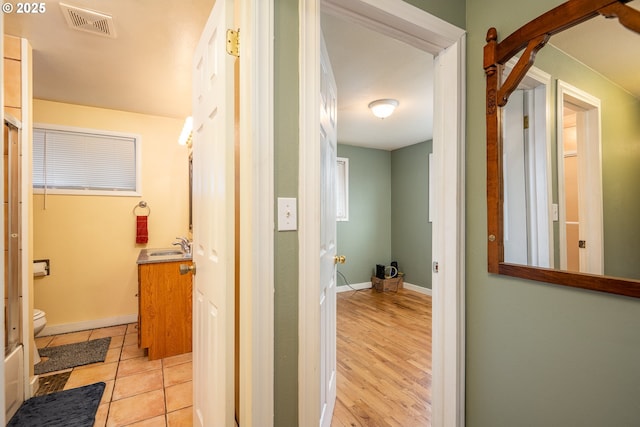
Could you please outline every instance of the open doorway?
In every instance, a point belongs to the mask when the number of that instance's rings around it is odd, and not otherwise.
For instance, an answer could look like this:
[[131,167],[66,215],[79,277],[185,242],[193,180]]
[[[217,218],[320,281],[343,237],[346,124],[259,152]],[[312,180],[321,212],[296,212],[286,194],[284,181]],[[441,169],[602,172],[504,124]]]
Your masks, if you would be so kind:
[[[429,218],[429,156],[432,152],[433,124],[433,55],[395,39],[325,12],[322,16],[323,35],[337,84],[338,100],[338,156],[348,160],[345,194],[349,195],[348,203],[341,203],[343,220],[337,223],[337,253],[346,256],[347,263],[338,265],[337,332],[337,397],[333,425],[360,423],[366,418],[381,423],[390,418],[401,424],[429,425],[431,413],[431,296],[432,230]],[[377,264],[389,266],[394,259],[403,278],[402,289],[379,293],[370,288]],[[398,100],[398,106],[392,115],[383,119],[374,116],[368,107],[369,103],[382,97]]]
[[[457,67],[461,65],[458,39],[463,33],[456,30],[457,35],[437,49],[428,42],[429,36],[425,34],[412,34],[416,39],[410,40],[409,43],[435,55],[436,70],[435,80],[439,82],[434,98],[438,107],[433,119],[438,123],[434,137],[434,160],[436,175],[443,174],[434,194],[434,199],[441,203],[434,203],[442,208],[440,213],[435,214],[434,224],[440,223],[439,231],[433,238],[434,253],[439,253],[445,268],[438,270],[437,265],[432,271],[430,260],[422,263],[427,265],[432,279],[435,283],[447,281],[451,287],[447,290],[440,288],[439,295],[433,299],[440,302],[440,312],[434,308],[434,326],[437,330],[434,334],[434,349],[438,350],[434,356],[434,362],[447,364],[459,358],[456,357],[442,357],[449,351],[457,352],[462,317],[460,317],[460,299],[456,296],[462,283],[460,275],[464,259],[463,254],[459,251],[461,242],[456,235],[461,229],[461,217],[455,212],[460,212],[462,199],[458,197],[462,188],[458,184],[460,177],[459,161],[463,153],[459,144],[463,141],[460,124],[462,119],[459,100],[462,78]],[[452,367],[444,382],[444,369],[438,379],[434,376],[434,387],[437,391],[434,398],[434,405],[439,406],[432,421],[438,425],[445,419],[450,419],[453,424],[460,416],[462,407],[458,405],[462,397],[460,380],[461,366]],[[407,41],[413,29],[406,29],[407,33],[394,32],[394,24],[377,22],[373,24],[368,19],[367,10],[357,10],[365,15],[355,19],[353,15],[338,9],[342,16],[350,16],[351,23],[365,21],[365,26],[387,34],[391,33],[403,40]],[[301,160],[311,168],[315,168],[313,157],[309,155],[314,151],[313,136],[304,133],[300,136],[311,143],[304,146],[310,149],[301,151]],[[306,311],[300,316],[313,317],[313,307],[307,307],[302,301],[306,300],[306,291],[301,293],[301,309]],[[300,264],[309,266],[309,270],[313,275],[313,261],[305,257],[303,248]],[[301,395],[301,419],[305,420],[307,404],[312,402],[307,400]],[[416,14],[429,20],[433,17],[412,7],[411,12],[412,19]],[[436,19],[437,25],[424,23],[423,31],[427,32],[444,23]],[[313,51],[312,46],[305,46],[310,67],[312,63]],[[301,345],[301,369],[305,369],[307,356]],[[448,339],[451,345],[443,348],[443,335],[448,328]],[[445,407],[442,399],[446,390],[452,394]],[[302,192],[313,198],[313,189],[304,186]],[[391,8],[393,13],[403,14],[400,6]],[[446,300],[452,304],[451,310],[445,313]],[[313,90],[313,85],[305,84],[303,79],[301,87]],[[309,291],[312,297],[314,286],[311,280]],[[342,119],[338,117],[338,127],[340,130],[343,123]],[[424,181],[424,191],[427,195],[428,181]],[[306,197],[301,196],[303,206],[306,206]],[[316,335],[309,329],[309,339]],[[306,387],[303,383],[303,388],[314,390],[313,386]],[[306,337],[302,334],[301,343],[305,342]],[[360,9],[355,5],[350,5],[349,8]],[[341,6],[332,5],[331,7],[341,9]],[[456,175],[447,179],[446,174]],[[301,270],[301,277],[308,276]],[[313,254],[309,245],[309,256]],[[450,214],[443,214],[450,208]],[[450,244],[450,250],[443,249]],[[444,104],[445,94],[448,101]],[[373,6],[381,9],[385,6]],[[362,5],[363,9],[370,7]],[[306,92],[303,88],[303,98]],[[447,222],[452,226],[447,228]],[[451,256],[446,262],[447,255]],[[307,63],[303,57],[303,64]],[[338,99],[342,98],[339,92]],[[370,272],[371,266],[366,269]],[[428,161],[427,155],[424,161]],[[313,363],[313,357],[309,360]],[[444,50],[447,45],[449,49]],[[371,114],[366,110],[366,114]]]
[[[441,178],[434,187],[433,252],[438,257],[432,270],[433,292],[433,360],[434,372],[432,388],[433,425],[462,425],[464,418],[464,189],[464,79],[465,31],[404,2],[393,3],[353,0],[348,3],[326,0],[321,4],[368,27],[401,39],[434,55],[435,59],[434,112],[434,175]],[[321,87],[320,82],[320,2],[301,2],[302,32],[299,50],[301,71],[299,84],[301,117],[299,156],[300,166],[299,265],[298,280],[306,285],[299,288],[299,328],[298,363],[299,416],[300,424],[316,424],[320,418],[319,397],[321,386],[319,377],[309,374],[319,370],[323,361],[319,351],[321,328],[317,298],[321,289],[318,253],[319,244],[317,215],[321,190],[319,113]]]
[[603,210],[600,115],[600,100],[562,81],[558,81],[558,90],[558,117],[558,173],[560,269],[595,274],[603,274]]

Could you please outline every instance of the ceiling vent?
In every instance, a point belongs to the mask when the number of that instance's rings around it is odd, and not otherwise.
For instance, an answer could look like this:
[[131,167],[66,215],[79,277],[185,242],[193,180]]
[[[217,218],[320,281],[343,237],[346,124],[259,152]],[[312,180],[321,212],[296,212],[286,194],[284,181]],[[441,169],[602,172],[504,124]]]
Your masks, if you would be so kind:
[[112,38],[116,37],[115,29],[112,16],[102,13],[72,6],[60,2],[60,4],[63,14],[70,28],[81,31]]

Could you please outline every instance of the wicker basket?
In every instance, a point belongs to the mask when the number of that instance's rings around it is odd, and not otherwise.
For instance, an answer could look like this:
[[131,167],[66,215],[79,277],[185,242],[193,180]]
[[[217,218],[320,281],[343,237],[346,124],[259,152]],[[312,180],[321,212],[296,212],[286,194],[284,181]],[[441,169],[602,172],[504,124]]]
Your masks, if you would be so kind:
[[397,292],[398,290],[403,288],[403,276],[399,274],[396,278],[381,279],[374,276],[371,278],[372,286],[377,292],[392,291]]

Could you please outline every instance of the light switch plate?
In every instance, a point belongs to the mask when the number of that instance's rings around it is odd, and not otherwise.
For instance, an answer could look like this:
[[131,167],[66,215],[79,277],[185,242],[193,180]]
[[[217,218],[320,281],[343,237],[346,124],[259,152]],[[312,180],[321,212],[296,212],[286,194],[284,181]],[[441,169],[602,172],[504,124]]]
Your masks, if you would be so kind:
[[278,198],[278,231],[293,231],[297,230],[297,202],[296,198]]

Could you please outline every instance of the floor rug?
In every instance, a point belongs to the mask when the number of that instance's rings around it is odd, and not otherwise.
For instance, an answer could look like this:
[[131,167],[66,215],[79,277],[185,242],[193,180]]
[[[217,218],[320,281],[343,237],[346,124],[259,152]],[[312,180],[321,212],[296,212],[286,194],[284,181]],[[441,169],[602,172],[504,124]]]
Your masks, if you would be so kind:
[[109,347],[111,338],[107,337],[89,341],[39,349],[39,353],[43,360],[34,366],[34,373],[39,375],[50,372],[57,371],[84,365],[104,361]]
[[25,401],[8,423],[6,427],[32,426],[63,427],[93,427],[97,410],[105,388],[105,383],[101,382],[86,386],[53,393],[43,396],[33,397]]

